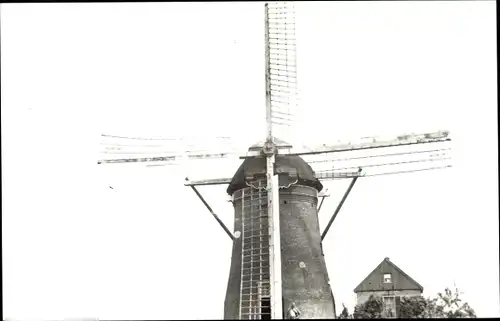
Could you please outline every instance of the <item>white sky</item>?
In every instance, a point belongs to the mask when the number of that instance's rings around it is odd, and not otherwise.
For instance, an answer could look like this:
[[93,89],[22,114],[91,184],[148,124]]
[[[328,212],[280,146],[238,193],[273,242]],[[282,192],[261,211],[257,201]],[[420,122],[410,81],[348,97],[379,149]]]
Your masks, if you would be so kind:
[[[119,135],[162,136],[231,136],[250,145],[264,136],[263,3],[2,4],[1,8],[2,136],[3,303],[5,318],[56,319],[67,317],[97,317],[101,319],[187,319],[222,318],[232,243],[191,190],[183,186],[184,176],[198,178],[208,171],[212,177],[231,176],[239,162],[208,161],[185,168],[128,165],[96,166],[101,132]],[[359,179],[323,244],[338,312],[343,301],[352,310],[354,299],[353,289],[386,256],[424,286],[424,295],[433,295],[456,282],[480,317],[500,316],[498,224],[497,121],[495,5],[494,1],[428,2],[323,2],[298,5],[299,70],[305,139],[316,144],[327,143],[340,138],[446,129],[453,133],[453,168],[448,170]],[[225,186],[199,188],[219,216],[232,228],[232,206],[226,202]],[[321,226],[325,226],[349,181],[324,183],[332,194],[319,213]]]

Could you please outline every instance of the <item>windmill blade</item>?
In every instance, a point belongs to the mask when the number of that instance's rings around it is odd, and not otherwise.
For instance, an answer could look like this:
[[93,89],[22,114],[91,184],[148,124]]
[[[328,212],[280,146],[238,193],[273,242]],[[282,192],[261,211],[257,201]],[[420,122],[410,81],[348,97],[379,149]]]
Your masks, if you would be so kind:
[[377,173],[372,173],[364,174],[363,176],[367,177],[374,176],[388,175],[401,174],[426,171],[432,170],[436,170],[450,168],[453,166],[451,165],[443,165],[441,166],[437,166],[422,168],[409,169],[395,170]]
[[102,134],[99,164],[126,163],[137,163],[152,162],[161,163],[161,165],[176,165],[183,161],[190,160],[236,157],[244,152],[237,147],[242,145],[227,137],[182,137],[160,138],[131,137],[107,135]]
[[336,152],[340,152],[360,150],[380,148],[395,147],[430,143],[447,142],[451,141],[451,139],[448,131],[437,131],[437,132],[418,134],[405,134],[392,137],[379,137],[375,136],[371,137],[364,137],[360,139],[343,142],[339,141],[333,145],[328,145],[324,144],[307,151],[295,153],[289,153],[293,155],[309,155],[329,153]]
[[324,155],[330,157],[324,157],[318,158],[322,155],[302,156],[316,171],[328,169],[345,170],[354,169],[360,167],[366,168],[383,166],[384,164],[391,165],[397,163],[408,163],[438,159],[451,158],[451,147],[439,146],[441,148],[422,148],[429,146],[423,145],[418,146],[402,146],[397,148],[393,148],[385,150],[359,150],[348,153],[330,154]]
[[295,10],[293,2],[270,2],[265,5],[266,15],[266,42],[265,46],[266,52],[266,93],[267,111],[266,115],[267,127],[267,138],[272,140],[275,136],[289,143],[294,141],[293,136],[298,105],[296,54],[295,19]]
[[374,176],[395,174],[451,167],[451,156],[450,154],[451,148],[428,149],[412,150],[406,147],[406,151],[401,151],[393,153],[382,153],[360,156],[355,156],[343,158],[332,158],[328,160],[310,161],[310,164],[318,176],[324,179],[332,179],[328,176],[337,173],[351,171],[360,168],[364,169],[361,176]]
[[112,153],[120,153],[125,154],[129,152],[133,154],[138,152],[153,153],[162,153],[183,152],[187,151],[192,152],[198,152],[216,149],[235,149],[237,144],[235,140],[229,137],[177,137],[159,138],[137,137],[132,137],[108,135],[101,134],[101,146],[103,152]]
[[162,165],[178,165],[183,162],[191,160],[209,159],[218,158],[236,157],[239,154],[222,153],[203,154],[183,155],[160,156],[142,157],[130,157],[114,158],[102,159],[98,160],[98,164],[134,163],[157,162],[162,162]]
[[[418,134],[405,134],[396,136],[386,137],[375,136],[371,137],[364,137],[360,139],[356,139],[342,142],[343,141],[338,141],[334,144],[330,145],[325,144],[312,148],[282,148],[280,152],[281,155],[302,155],[302,156],[344,152],[349,152],[381,148],[398,147],[423,144],[450,142],[451,139],[448,131],[437,131],[437,132]],[[248,151],[245,156],[239,158],[262,157],[258,152]]]

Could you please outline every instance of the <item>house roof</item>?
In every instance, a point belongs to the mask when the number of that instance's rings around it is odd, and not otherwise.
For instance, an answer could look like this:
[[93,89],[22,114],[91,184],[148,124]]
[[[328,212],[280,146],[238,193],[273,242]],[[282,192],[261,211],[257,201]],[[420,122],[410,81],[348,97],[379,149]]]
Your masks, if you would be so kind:
[[[387,258],[386,258],[354,289],[355,293],[367,291],[403,290],[419,290],[423,292],[423,287],[417,282],[403,271]],[[391,273],[393,282],[389,284],[384,284],[382,278],[384,273]]]

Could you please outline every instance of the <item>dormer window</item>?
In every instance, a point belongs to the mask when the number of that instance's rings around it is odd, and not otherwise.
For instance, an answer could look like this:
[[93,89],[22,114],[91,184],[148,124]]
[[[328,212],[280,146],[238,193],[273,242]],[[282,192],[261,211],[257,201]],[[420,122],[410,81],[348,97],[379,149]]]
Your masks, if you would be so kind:
[[384,283],[392,283],[392,275],[389,273],[385,273],[383,277]]

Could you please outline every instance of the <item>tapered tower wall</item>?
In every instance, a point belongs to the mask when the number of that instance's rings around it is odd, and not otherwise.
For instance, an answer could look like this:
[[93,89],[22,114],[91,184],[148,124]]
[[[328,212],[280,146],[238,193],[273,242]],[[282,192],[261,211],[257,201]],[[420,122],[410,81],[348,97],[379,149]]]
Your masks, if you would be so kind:
[[321,246],[321,239],[317,211],[317,190],[307,186],[296,185],[280,191],[280,217],[282,272],[282,287],[285,312],[293,301],[301,313],[301,318],[334,318],[334,310],[332,292],[330,287],[328,274]]
[[[293,301],[301,313],[301,318],[334,318],[334,301],[321,245],[321,238],[317,213],[318,193],[322,186],[320,182],[315,179],[311,168],[299,157],[289,158],[281,155],[276,162],[276,170],[279,174],[280,196],[280,234],[281,245],[283,309],[285,315]],[[265,163],[254,159],[247,159],[241,166],[228,189],[228,193],[232,194],[235,215],[234,222],[234,232],[242,231],[242,216],[243,212],[242,197],[250,187],[246,184],[258,179],[265,179]],[[240,319],[240,303],[242,267],[242,237],[235,239],[233,244],[231,264],[224,310],[224,319]]]

